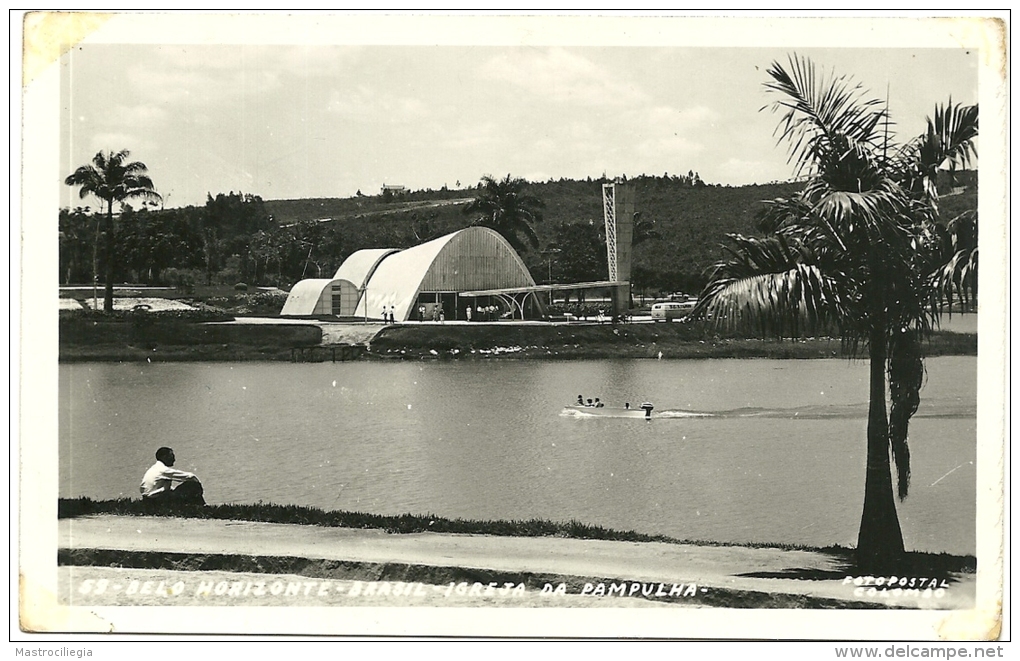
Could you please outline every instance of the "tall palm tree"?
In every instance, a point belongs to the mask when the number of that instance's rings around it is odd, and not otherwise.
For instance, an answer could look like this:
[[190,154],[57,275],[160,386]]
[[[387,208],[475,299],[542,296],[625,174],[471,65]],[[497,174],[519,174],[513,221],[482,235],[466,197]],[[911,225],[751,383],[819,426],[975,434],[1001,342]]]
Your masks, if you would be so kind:
[[765,237],[731,236],[730,258],[717,264],[694,312],[718,323],[744,327],[761,334],[779,335],[796,334],[808,328],[836,328],[849,355],[867,355],[871,363],[864,504],[856,552],[859,569],[872,570],[895,567],[905,550],[896,508],[891,469],[895,463],[898,498],[907,497],[910,473],[907,431],[909,420],[917,408],[924,372],[922,342],[935,324],[955,281],[942,276],[953,256],[946,249],[946,230],[939,224],[935,174],[944,163],[966,164],[977,133],[977,107],[939,107],[925,134],[899,147],[891,141],[885,102],[870,97],[847,77],[824,79],[809,60],[791,57],[788,68],[773,62],[766,88],[780,97],[770,107],[781,114],[777,134],[790,145],[790,159],[808,179],[802,191],[792,198],[772,200],[758,223]]
[[473,224],[491,228],[498,232],[519,252],[524,252],[528,247],[537,248],[540,240],[531,225],[542,220],[543,202],[526,191],[527,181],[521,178],[515,178],[508,174],[504,179],[498,180],[488,175],[483,177],[476,197],[462,209],[466,215],[476,214]]
[[127,149],[122,151],[105,153],[101,151],[94,156],[91,163],[80,167],[65,179],[66,185],[79,187],[79,194],[82,199],[91,195],[101,200],[106,205],[104,226],[106,257],[104,267],[105,290],[104,299],[104,311],[113,312],[113,259],[115,243],[113,216],[113,205],[134,198],[157,200],[161,199],[147,173],[147,166],[140,162],[127,162],[130,153]]

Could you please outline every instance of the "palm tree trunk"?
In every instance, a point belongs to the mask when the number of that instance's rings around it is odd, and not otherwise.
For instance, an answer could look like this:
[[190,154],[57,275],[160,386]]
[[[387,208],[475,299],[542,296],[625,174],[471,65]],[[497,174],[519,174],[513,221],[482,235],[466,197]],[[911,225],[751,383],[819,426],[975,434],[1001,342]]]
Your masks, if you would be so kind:
[[104,311],[111,314],[113,310],[113,263],[114,247],[115,243],[114,238],[114,229],[112,209],[113,200],[109,200],[107,213],[104,225],[106,234],[105,241],[105,247],[106,251],[104,267],[105,286],[104,299]]
[[302,279],[304,279],[307,271],[307,268],[314,246],[310,246],[308,253],[305,260],[304,265],[302,272]]
[[869,414],[867,433],[867,461],[864,505],[856,552],[858,571],[880,572],[894,566],[903,557],[904,549],[901,529],[898,520],[891,474],[888,422],[886,406],[886,375],[887,347],[883,313],[872,324],[869,340],[870,373]]

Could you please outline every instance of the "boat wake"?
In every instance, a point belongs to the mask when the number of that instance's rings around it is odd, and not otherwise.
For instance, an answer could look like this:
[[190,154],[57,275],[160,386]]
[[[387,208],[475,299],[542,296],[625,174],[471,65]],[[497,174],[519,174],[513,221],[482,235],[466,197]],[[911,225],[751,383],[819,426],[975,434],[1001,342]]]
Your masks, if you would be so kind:
[[[746,407],[714,411],[704,411],[681,409],[655,409],[650,416],[654,419],[690,419],[701,418],[722,419],[745,418],[819,420],[834,419],[866,419],[868,415],[868,403],[864,402],[844,405],[811,405],[787,408]],[[923,400],[913,418],[972,418],[976,416],[976,403],[967,403],[956,401]],[[645,418],[645,413],[641,409],[564,407],[560,415],[565,417],[588,418]]]
[[[824,404],[785,408],[770,408],[748,407],[713,412],[711,417],[734,418],[803,419],[810,420],[841,419],[859,419],[868,417],[869,406],[866,401],[852,404],[838,405]],[[976,403],[966,403],[955,401],[923,400],[913,418],[967,418],[976,416]]]
[[701,418],[720,417],[717,413],[693,411],[681,410],[662,410],[664,411],[653,412],[653,417],[662,418]]

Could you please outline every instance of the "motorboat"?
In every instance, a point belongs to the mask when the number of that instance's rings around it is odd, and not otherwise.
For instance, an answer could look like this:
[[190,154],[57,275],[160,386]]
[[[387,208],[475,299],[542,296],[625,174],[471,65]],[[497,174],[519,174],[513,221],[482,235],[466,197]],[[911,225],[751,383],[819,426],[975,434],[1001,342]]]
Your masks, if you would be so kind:
[[591,406],[569,405],[564,408],[562,414],[583,417],[587,416],[598,417],[651,418],[652,411],[654,407],[651,403],[646,402],[637,407],[625,407]]

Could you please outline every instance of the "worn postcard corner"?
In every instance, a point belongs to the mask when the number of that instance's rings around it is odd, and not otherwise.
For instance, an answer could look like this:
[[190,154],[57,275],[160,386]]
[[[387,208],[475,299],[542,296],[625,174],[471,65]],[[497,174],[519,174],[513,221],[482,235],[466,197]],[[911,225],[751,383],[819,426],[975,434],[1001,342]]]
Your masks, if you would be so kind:
[[32,11],[24,14],[23,23],[23,42],[22,67],[23,85],[29,85],[35,80],[40,71],[56,63],[64,53],[113,18],[115,14],[88,12],[68,12]]

